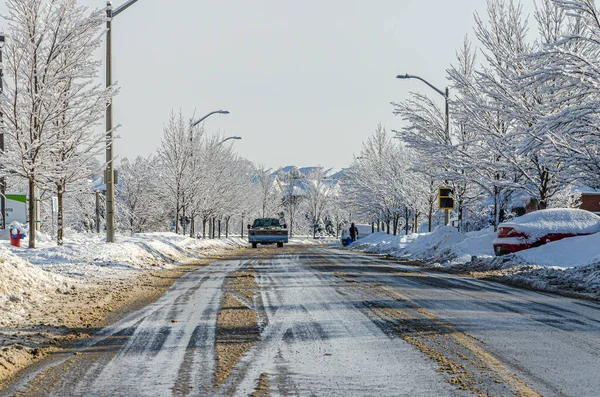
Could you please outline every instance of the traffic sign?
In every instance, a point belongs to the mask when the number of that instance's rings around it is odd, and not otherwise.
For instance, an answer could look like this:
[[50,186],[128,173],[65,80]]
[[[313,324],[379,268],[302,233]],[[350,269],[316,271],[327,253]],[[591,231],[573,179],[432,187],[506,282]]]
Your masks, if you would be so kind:
[[446,210],[450,210],[454,209],[454,205],[453,190],[447,187],[439,187],[438,192],[438,203],[439,209]]

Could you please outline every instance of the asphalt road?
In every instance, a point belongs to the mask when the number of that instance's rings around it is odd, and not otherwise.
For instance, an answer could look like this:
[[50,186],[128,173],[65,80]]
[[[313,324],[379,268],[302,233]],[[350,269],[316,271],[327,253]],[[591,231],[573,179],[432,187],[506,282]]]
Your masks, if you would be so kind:
[[[598,396],[600,392],[600,303],[523,290],[500,284],[440,273],[364,255],[314,246],[287,246],[282,249],[271,247],[245,251],[243,256],[213,263],[181,277],[158,301],[103,330],[85,344],[57,356],[9,387],[7,395],[30,396],[175,396],[183,395],[268,396],[459,396],[481,395],[556,396]],[[217,361],[217,319],[226,294],[224,285],[243,270],[253,274],[256,287],[253,301],[239,300],[239,310],[250,310],[256,313],[258,337],[243,340],[249,348],[234,364],[230,373],[222,383],[216,382]],[[219,354],[228,354],[226,346]]]

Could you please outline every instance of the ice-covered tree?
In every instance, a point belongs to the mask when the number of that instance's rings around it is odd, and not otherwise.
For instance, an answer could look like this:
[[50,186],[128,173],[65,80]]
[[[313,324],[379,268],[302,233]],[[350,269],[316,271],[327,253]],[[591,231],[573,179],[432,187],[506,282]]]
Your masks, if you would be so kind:
[[161,184],[158,177],[159,170],[156,166],[158,160],[153,156],[145,158],[139,156],[132,160],[126,158],[122,160],[118,168],[119,174],[119,185],[117,191],[117,200],[123,210],[122,212],[125,217],[125,228],[132,233],[137,233],[149,231],[167,230],[169,222],[169,210],[165,205],[166,191]]
[[306,192],[306,198],[305,203],[307,210],[307,215],[311,221],[313,238],[315,238],[320,225],[324,223],[324,219],[327,211],[336,194],[334,181],[326,180],[322,168],[319,167],[312,170],[305,181],[304,185]]
[[[4,69],[7,79],[0,105],[4,118],[3,127],[9,149],[1,155],[5,169],[27,179],[28,184],[30,220],[35,220],[36,186],[44,181],[52,181],[62,190],[68,182],[82,178],[75,169],[92,156],[97,142],[85,133],[96,121],[107,99],[104,91],[95,86],[93,81],[98,65],[92,58],[93,52],[99,44],[99,29],[103,20],[101,12],[89,13],[74,0],[7,0],[8,14],[6,18],[11,38],[7,43]],[[31,221],[29,245],[35,247],[35,222]]]
[[191,132],[190,124],[184,117],[180,110],[178,114],[171,112],[168,120],[163,129],[163,136],[160,147],[157,152],[161,163],[161,171],[158,176],[169,192],[167,199],[171,206],[175,223],[175,232],[179,234],[179,216],[185,204],[185,192],[190,186],[188,178],[190,174],[188,168],[191,160],[192,148],[190,141]]

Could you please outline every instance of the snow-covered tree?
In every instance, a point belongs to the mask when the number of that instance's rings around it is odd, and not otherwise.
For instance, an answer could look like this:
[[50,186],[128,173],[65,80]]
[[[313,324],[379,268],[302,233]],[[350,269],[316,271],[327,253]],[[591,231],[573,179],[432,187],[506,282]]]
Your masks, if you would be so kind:
[[255,172],[254,178],[256,186],[259,188],[260,200],[260,207],[262,208],[261,217],[265,217],[274,216],[280,212],[282,203],[281,196],[276,180],[277,176],[271,170],[267,169],[262,165],[258,165]]
[[311,221],[313,238],[315,238],[320,225],[324,224],[325,216],[336,193],[334,185],[331,180],[326,180],[322,168],[315,168],[307,177],[304,185],[306,192],[306,199],[307,215]]
[[145,158],[139,156],[132,160],[123,159],[119,167],[119,185],[117,191],[117,200],[122,211],[120,211],[125,217],[125,228],[132,233],[138,233],[148,231],[168,230],[170,209],[164,205],[167,192],[163,187],[158,179],[157,158],[153,156]]
[[5,169],[27,179],[28,183],[30,223],[29,246],[35,248],[35,218],[36,186],[43,182],[52,181],[62,193],[67,183],[84,177],[75,170],[93,157],[97,142],[86,134],[95,123],[106,102],[108,94],[94,85],[93,80],[96,74],[98,65],[92,58],[93,51],[99,46],[99,29],[103,20],[100,11],[89,13],[74,0],[7,0],[8,15],[7,20],[11,38],[7,43],[4,69],[7,79],[0,105],[4,118],[3,126],[8,148],[1,156]]
[[180,111],[178,114],[171,112],[168,120],[163,129],[163,136],[160,147],[157,152],[161,163],[161,170],[159,177],[165,187],[168,189],[169,193],[166,198],[173,210],[173,215],[175,223],[175,232],[179,234],[179,215],[185,205],[185,191],[191,187],[188,179],[189,173],[188,167],[192,158],[192,146],[190,142],[192,131],[189,123]]

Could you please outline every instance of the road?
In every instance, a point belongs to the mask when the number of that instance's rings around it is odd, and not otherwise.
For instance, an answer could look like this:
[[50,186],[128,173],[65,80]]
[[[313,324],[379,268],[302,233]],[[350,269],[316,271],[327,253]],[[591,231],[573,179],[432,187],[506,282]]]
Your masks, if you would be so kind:
[[249,396],[469,396],[473,395],[508,396],[597,396],[600,392],[600,304],[509,287],[501,284],[450,275],[356,253],[317,246],[287,246],[282,249],[271,247],[245,251],[242,256],[212,263],[182,277],[158,301],[103,330],[82,345],[59,354],[9,387],[6,395],[25,396]]

